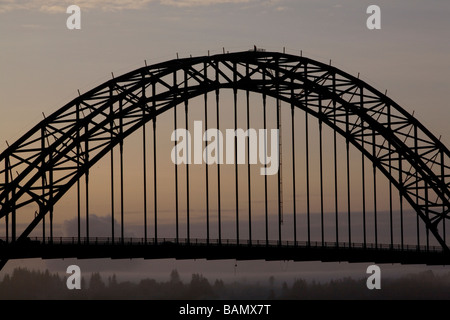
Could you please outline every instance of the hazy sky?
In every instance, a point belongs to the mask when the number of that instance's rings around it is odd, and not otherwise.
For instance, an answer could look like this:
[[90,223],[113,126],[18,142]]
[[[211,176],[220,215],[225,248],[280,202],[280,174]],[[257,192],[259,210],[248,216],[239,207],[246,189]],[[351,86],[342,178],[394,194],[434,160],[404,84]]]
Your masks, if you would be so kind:
[[[152,0],[130,1],[103,0],[83,1],[26,1],[0,0],[0,149],[4,150],[7,140],[11,143],[42,119],[42,112],[48,115],[77,96],[77,89],[84,92],[111,78],[111,73],[121,74],[144,65],[144,59],[150,64],[175,58],[177,53],[182,57],[221,52],[223,47],[229,51],[247,50],[255,46],[279,52],[285,47],[288,53],[299,53],[301,49],[304,55],[317,60],[327,62],[331,59],[334,65],[354,75],[360,73],[362,79],[381,91],[388,90],[388,95],[409,112],[415,111],[415,116],[448,146],[450,142],[448,91],[450,87],[447,74],[450,70],[450,43],[448,39],[450,27],[450,3],[446,0],[421,1],[417,0],[377,1],[257,0]],[[81,30],[67,30],[66,25],[66,7],[75,3],[81,7]],[[381,7],[381,30],[368,30],[366,9],[371,3]],[[289,272],[316,269],[310,264],[296,264]],[[271,264],[263,272],[283,272]],[[323,264],[320,268],[331,271],[342,266],[333,264],[328,270]],[[196,268],[191,261],[186,270]],[[231,275],[234,267],[226,268]],[[358,270],[363,277],[365,268]]]

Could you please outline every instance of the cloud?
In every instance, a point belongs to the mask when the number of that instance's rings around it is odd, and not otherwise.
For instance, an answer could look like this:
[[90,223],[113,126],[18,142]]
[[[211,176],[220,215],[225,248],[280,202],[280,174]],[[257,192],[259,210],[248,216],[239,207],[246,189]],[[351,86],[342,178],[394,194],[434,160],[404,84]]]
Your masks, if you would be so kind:
[[53,13],[64,13],[66,12],[66,8],[62,6],[58,5],[44,5],[40,7],[39,10],[43,12],[55,14]]
[[19,10],[27,10],[38,11],[51,14],[58,13],[65,13],[68,6],[75,4],[79,6],[82,10],[89,10],[94,9],[106,11],[137,10],[145,8],[151,3],[158,3],[162,5],[176,7],[180,8],[191,7],[209,6],[221,4],[238,4],[259,3],[266,6],[274,6],[285,0],[27,0],[23,1],[17,0],[0,0],[0,13],[4,13]]
[[244,3],[255,2],[255,0],[160,0],[160,4],[167,5],[179,7],[186,7],[207,6],[221,4],[229,3],[233,4]]
[[79,6],[82,10],[99,9],[105,11],[136,10],[141,9],[156,0],[80,0],[36,0],[28,1],[6,0],[0,0],[0,13],[18,10],[27,10],[38,11],[51,14],[56,13],[65,13],[68,6],[75,4]]
[[[89,225],[90,235],[97,237],[111,237],[111,217],[99,216],[90,213],[89,218]],[[63,226],[63,233],[65,237],[72,237],[78,235],[78,222],[77,217],[73,219],[64,221]],[[86,221],[83,217],[80,221],[82,227],[83,233],[85,229]],[[118,221],[114,220],[114,230],[120,230],[120,226]],[[135,235],[132,233],[128,233],[124,236],[132,237]]]

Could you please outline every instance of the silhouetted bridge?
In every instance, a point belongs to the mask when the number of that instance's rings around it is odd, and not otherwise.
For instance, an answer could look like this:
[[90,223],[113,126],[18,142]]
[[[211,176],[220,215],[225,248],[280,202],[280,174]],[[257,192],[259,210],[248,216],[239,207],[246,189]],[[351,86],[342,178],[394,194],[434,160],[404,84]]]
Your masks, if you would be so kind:
[[[112,79],[79,96],[44,119],[0,154],[0,237],[0,270],[9,259],[28,258],[120,258],[239,259],[353,261],[448,264],[450,254],[446,222],[450,217],[450,153],[447,147],[411,114],[388,97],[362,80],[331,65],[297,55],[256,50],[178,59],[143,67]],[[283,135],[275,142],[279,162],[275,176],[260,175],[252,160],[249,128],[276,129]],[[236,133],[232,148],[227,149],[227,164],[221,161],[224,144],[219,135],[208,131],[193,149],[186,138],[181,142],[168,136],[164,129],[192,128],[194,118],[203,120],[204,129],[247,129],[245,154],[238,154]],[[199,147],[216,162],[199,164],[192,176],[192,162],[172,164],[167,145],[189,156]],[[101,230],[111,238],[96,238],[91,224],[93,199],[106,198],[107,202],[99,213],[111,222]],[[126,201],[130,194],[141,196],[141,208],[127,209]],[[134,153],[131,160],[142,159],[141,163],[125,166],[127,154],[138,148],[143,152]],[[127,138],[138,131],[143,133],[125,153]],[[71,194],[73,207],[59,208],[61,198]],[[75,221],[76,230],[62,232],[61,225],[68,220]],[[130,186],[125,182],[127,174],[141,170]],[[135,234],[138,226],[142,239],[125,238],[125,234]],[[97,170],[101,171],[101,183],[92,188]],[[268,156],[266,143],[260,161],[267,165]],[[110,196],[97,196],[105,190]],[[55,235],[55,220],[60,227]],[[228,153],[234,149],[234,160]],[[134,232],[127,233],[132,223]],[[64,234],[75,238],[59,238]]]
[[198,259],[217,260],[230,259],[243,260],[290,261],[357,262],[391,263],[412,264],[445,265],[450,264],[449,256],[444,253],[441,247],[431,246],[432,247],[407,245],[402,248],[401,245],[370,244],[354,243],[334,243],[308,242],[276,241],[248,241],[238,244],[236,240],[223,239],[220,244],[218,240],[192,239],[169,239],[119,238],[99,237],[84,238],[78,239],[74,237],[57,237],[52,239],[48,238],[44,241],[40,238],[28,238],[24,241],[6,245],[3,238],[3,243],[1,259],[23,259],[27,258],[60,259],[74,258],[81,259],[99,259],[103,258],[120,259],[134,259],[138,258],[149,259]]

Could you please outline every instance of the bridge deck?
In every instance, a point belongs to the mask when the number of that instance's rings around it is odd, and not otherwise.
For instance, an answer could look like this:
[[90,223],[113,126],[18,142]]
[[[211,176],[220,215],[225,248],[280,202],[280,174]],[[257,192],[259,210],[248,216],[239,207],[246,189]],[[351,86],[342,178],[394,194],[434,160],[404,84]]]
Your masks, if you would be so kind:
[[0,239],[0,259],[20,259],[33,258],[54,259],[71,258],[86,259],[101,258],[124,259],[136,258],[151,259],[202,259],[215,260],[224,259],[282,261],[311,261],[334,262],[344,261],[353,262],[394,263],[409,264],[450,265],[450,255],[445,253],[438,247],[412,246],[408,246],[377,244],[379,245],[352,243],[350,247],[348,243],[313,242],[309,243],[305,242],[273,241],[242,241],[238,244],[236,240],[219,240],[189,239],[158,239],[128,238],[95,238],[74,238],[54,238],[54,240],[38,238],[28,238],[24,241],[8,243]]

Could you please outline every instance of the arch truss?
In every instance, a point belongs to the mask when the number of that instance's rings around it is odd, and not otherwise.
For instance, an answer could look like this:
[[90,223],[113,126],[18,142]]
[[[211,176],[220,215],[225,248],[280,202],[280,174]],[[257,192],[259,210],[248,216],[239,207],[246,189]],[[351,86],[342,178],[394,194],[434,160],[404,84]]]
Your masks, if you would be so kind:
[[[373,167],[382,172],[414,210],[444,250],[448,251],[445,224],[450,217],[450,153],[446,146],[414,117],[389,98],[358,78],[350,75],[332,66],[300,56],[256,50],[252,51],[173,60],[143,67],[110,80],[79,96],[46,118],[0,154],[0,219],[6,223],[6,240],[13,242],[27,237],[38,224],[46,219],[52,224],[55,204],[84,177],[88,184],[90,168],[117,146],[121,147],[124,139],[148,122],[153,122],[155,127],[157,116],[181,104],[188,108],[188,101],[193,98],[224,89],[259,93],[303,110],[344,137],[347,144],[351,144],[373,163]],[[26,227],[19,232],[16,223],[18,209],[35,204],[36,214]]]

